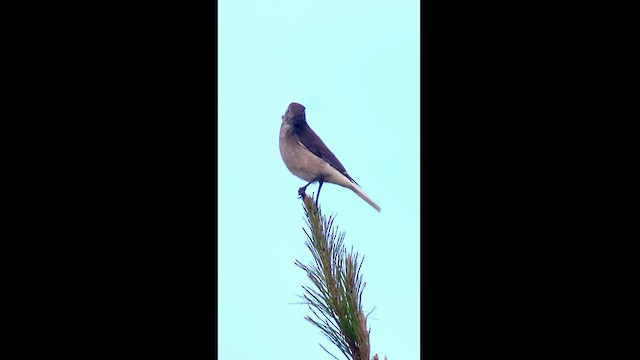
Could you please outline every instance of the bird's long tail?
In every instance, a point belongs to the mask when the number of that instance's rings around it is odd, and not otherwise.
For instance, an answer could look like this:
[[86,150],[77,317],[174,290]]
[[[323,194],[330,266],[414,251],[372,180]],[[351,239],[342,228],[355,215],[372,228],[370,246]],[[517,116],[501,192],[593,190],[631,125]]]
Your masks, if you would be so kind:
[[368,197],[368,195],[361,190],[357,185],[352,184],[348,187],[364,200],[379,212],[381,211],[381,209],[379,205],[375,203],[372,199]]

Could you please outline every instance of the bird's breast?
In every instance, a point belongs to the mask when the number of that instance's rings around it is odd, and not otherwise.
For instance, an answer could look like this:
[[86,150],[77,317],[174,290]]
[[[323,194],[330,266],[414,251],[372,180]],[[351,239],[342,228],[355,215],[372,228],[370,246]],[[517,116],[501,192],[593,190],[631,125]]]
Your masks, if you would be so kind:
[[281,155],[284,162],[287,167],[293,174],[306,181],[311,181],[315,179],[326,171],[325,167],[328,165],[325,161],[318,157],[301,144],[297,136],[293,133],[293,129],[290,124],[283,122],[280,132],[280,137],[279,142]]

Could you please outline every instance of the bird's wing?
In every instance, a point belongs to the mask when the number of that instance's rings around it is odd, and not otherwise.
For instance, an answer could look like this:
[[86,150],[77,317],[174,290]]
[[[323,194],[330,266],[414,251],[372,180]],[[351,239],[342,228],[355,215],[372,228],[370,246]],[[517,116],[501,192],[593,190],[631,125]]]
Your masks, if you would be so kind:
[[302,124],[303,126],[298,127],[295,131],[301,144],[314,154],[326,161],[333,167],[339,171],[355,184],[359,186],[355,180],[349,175],[344,167],[333,153],[324,143],[316,133],[306,124]]

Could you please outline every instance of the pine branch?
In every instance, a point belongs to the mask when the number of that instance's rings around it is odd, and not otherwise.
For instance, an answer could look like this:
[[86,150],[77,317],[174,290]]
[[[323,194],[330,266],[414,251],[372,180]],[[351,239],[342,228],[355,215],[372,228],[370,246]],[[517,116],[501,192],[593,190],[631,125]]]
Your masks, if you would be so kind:
[[[312,199],[304,194],[303,196],[306,219],[310,232],[304,231],[307,236],[306,244],[312,254],[314,262],[306,266],[296,259],[295,264],[306,272],[314,287],[303,286],[304,294],[300,296],[309,307],[315,317],[308,316],[304,318],[319,328],[324,336],[337,346],[340,351],[350,360],[370,360],[369,330],[367,330],[366,317],[362,309],[362,294],[366,283],[362,280],[361,271],[363,258],[359,259],[358,253],[354,253],[353,248],[347,253],[344,243],[345,232],[338,233],[338,227],[333,226],[334,217],[327,218],[322,215]],[[320,345],[327,352],[326,348]]]

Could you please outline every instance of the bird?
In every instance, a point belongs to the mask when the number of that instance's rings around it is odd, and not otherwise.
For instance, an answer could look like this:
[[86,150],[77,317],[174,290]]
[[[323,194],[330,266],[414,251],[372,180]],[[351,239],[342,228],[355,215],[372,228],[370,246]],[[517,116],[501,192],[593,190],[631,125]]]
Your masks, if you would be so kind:
[[315,182],[319,183],[316,205],[318,201],[321,189],[324,182],[332,183],[350,189],[380,213],[381,209],[368,195],[363,192],[358,184],[347,172],[345,168],[333,153],[313,130],[307,124],[304,106],[295,102],[291,102],[282,118],[279,139],[279,147],[282,158],[289,171],[301,179],[308,182],[305,186],[299,188],[298,193],[301,197],[309,185]]

